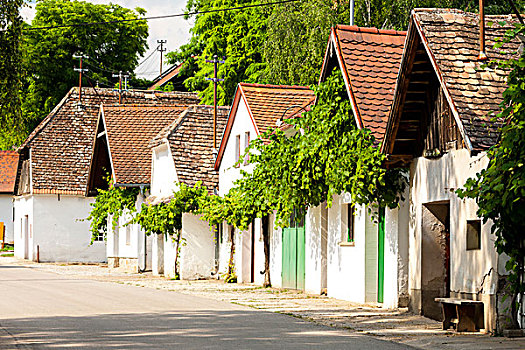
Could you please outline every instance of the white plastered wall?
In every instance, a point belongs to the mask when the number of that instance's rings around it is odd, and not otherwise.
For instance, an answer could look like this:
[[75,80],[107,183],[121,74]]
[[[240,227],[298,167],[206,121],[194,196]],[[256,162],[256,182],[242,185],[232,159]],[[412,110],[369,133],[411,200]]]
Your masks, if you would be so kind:
[[[413,298],[414,293],[421,290],[421,268],[422,210],[423,204],[442,201],[450,201],[450,286],[451,292],[460,293],[480,293],[486,295],[496,294],[497,282],[497,273],[504,273],[503,269],[498,272],[498,255],[494,247],[495,236],[490,233],[491,223],[482,224],[480,250],[466,250],[466,230],[467,220],[477,220],[477,205],[472,199],[462,200],[457,197],[453,190],[463,187],[468,178],[474,176],[489,163],[484,153],[472,158],[466,149],[448,152],[438,159],[417,158],[412,162],[410,172],[409,268],[409,290]],[[487,317],[487,307],[485,313]]]
[[[15,232],[20,232],[26,214],[29,219],[29,235],[28,258],[32,260],[36,259],[37,245],[39,249],[40,262],[106,262],[106,251],[105,242],[95,242],[91,245],[91,235],[89,227],[89,221],[80,221],[87,218],[91,209],[90,205],[95,199],[80,196],[56,195],[35,195],[24,197],[20,197],[15,200]],[[15,253],[17,257],[24,257],[24,239],[19,239],[20,244]]]
[[14,207],[12,195],[4,195],[0,194],[0,222],[3,222],[5,227],[5,235],[4,242],[9,243],[14,242],[14,234],[13,207]]
[[[236,136],[240,134],[241,157],[244,152],[245,138],[246,132],[250,132],[250,139],[253,140],[257,135],[255,127],[249,113],[248,108],[243,98],[241,97],[229,137],[227,140],[219,169],[219,195],[223,196],[227,194],[234,185],[234,182],[241,177],[241,169],[248,172],[253,171],[254,165],[234,167],[236,160]],[[235,269],[239,282],[249,282],[251,278],[251,232],[238,233],[237,229],[234,236],[235,242],[235,246],[234,261]],[[256,284],[262,284],[264,281],[264,276],[259,273],[264,270],[264,247],[262,239],[260,219],[256,219],[254,224],[255,229],[254,254],[255,265],[254,274],[254,280]],[[228,269],[231,245],[229,238],[229,226],[223,223],[223,238],[219,248],[219,273],[225,273]]]
[[27,195],[25,196],[15,197],[14,204],[15,211],[14,228],[14,240],[15,244],[14,251],[15,257],[22,259],[26,257],[29,258],[33,256],[32,250],[29,249],[33,246],[32,239],[32,234],[30,238],[29,232],[33,226],[33,195]]
[[[212,273],[215,269],[215,254],[214,233],[211,229],[207,221],[200,220],[199,216],[187,213],[184,213],[182,217],[182,235],[183,243],[181,248],[179,270],[180,278],[184,280],[192,280],[212,277]],[[174,249],[169,251],[173,253]],[[173,260],[174,256],[170,258]]]

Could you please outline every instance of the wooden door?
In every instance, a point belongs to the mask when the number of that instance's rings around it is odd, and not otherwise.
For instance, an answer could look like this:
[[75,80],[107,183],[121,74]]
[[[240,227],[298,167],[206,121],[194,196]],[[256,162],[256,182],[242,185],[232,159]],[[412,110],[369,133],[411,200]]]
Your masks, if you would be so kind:
[[305,235],[304,220],[297,222],[292,221],[292,227],[284,228],[282,234],[282,282],[284,288],[299,289],[304,290],[305,286]]

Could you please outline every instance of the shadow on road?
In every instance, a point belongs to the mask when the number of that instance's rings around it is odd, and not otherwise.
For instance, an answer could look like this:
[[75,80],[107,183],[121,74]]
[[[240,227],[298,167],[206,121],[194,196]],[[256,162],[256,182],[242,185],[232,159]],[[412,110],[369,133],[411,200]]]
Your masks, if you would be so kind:
[[[333,330],[327,327],[315,326],[287,316],[257,311],[241,310],[243,311],[205,311],[178,313],[111,314],[76,317],[57,316],[51,317],[11,319],[0,321],[1,326],[14,336],[18,345],[37,349],[60,348],[93,349],[240,349],[306,349],[310,348],[321,349],[403,349],[408,347],[363,336],[353,335],[346,332]],[[7,336],[0,336],[0,346],[5,343]]]

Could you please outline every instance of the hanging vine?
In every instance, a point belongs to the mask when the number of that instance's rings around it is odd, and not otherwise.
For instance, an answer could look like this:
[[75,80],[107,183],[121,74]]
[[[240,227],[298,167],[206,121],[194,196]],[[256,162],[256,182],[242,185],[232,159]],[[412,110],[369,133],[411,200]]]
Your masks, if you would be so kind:
[[108,174],[107,181],[109,185],[108,190],[98,189],[98,193],[95,198],[95,202],[90,204],[91,208],[92,208],[89,215],[85,220],[90,221],[91,245],[102,233],[106,238],[107,234],[108,218],[112,217],[112,228],[115,229],[117,227],[119,219],[125,211],[131,214],[136,212],[135,203],[140,190],[139,188],[117,187],[114,186],[111,178]]

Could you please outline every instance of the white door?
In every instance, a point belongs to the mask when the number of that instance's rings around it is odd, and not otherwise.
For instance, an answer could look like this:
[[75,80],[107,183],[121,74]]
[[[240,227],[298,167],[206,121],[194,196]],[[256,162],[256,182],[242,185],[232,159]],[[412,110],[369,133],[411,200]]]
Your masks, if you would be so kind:
[[28,215],[25,215],[23,221],[23,229],[24,249],[24,259],[29,259],[29,230]]

